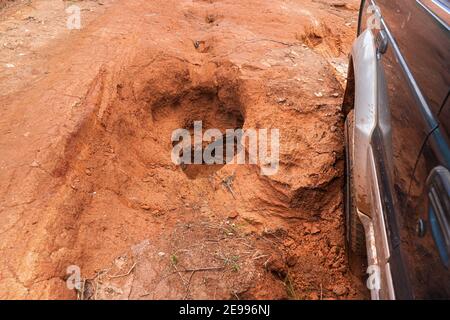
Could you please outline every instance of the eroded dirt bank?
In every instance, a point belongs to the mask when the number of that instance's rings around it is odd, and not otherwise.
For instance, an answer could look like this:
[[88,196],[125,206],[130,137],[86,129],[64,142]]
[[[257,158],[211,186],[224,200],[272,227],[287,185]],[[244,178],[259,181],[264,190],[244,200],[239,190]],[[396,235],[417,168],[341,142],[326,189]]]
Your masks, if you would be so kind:
[[[165,299],[282,299],[361,298],[366,295],[361,283],[351,277],[347,267],[343,237],[343,116],[341,111],[343,71],[356,25],[357,1],[308,0],[284,1],[166,1],[126,1],[82,2],[91,9],[81,30],[64,31],[64,3],[60,1],[32,1],[35,8],[11,7],[4,11],[0,29],[7,46],[2,49],[0,118],[0,298]],[[205,128],[280,128],[280,170],[275,176],[261,176],[257,165],[203,166],[186,172],[171,162],[171,134],[174,129],[188,127],[196,120],[202,120]],[[32,40],[20,39],[21,17],[38,16],[50,26]],[[78,292],[66,288],[66,267],[80,266],[85,288]],[[46,19],[50,6],[59,17],[52,21]]]

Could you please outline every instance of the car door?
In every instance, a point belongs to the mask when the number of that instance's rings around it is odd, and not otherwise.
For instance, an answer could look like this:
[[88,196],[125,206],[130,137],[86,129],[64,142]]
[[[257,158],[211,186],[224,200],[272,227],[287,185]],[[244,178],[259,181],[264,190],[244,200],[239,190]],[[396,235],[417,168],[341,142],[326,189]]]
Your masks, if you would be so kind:
[[376,7],[381,17],[380,29],[375,31],[379,63],[377,117],[377,128],[373,131],[372,145],[382,201],[385,226],[389,241],[389,249],[388,262],[397,299],[407,299],[415,297],[415,275],[409,272],[415,265],[416,256],[412,255],[415,243],[410,240],[416,235],[417,213],[410,210],[409,197],[410,188],[419,156],[429,137],[438,127],[437,117],[448,90],[448,54],[449,48],[448,35],[430,14],[423,7],[418,1],[406,0],[378,0],[369,2]]
[[418,161],[411,190],[409,208],[416,217],[415,234],[411,232],[410,245],[410,255],[413,260],[412,268],[410,269],[414,292],[416,298],[449,299],[450,295],[450,166],[449,134],[450,124],[450,101],[447,96],[446,102],[439,116],[439,127],[433,131],[427,140]]

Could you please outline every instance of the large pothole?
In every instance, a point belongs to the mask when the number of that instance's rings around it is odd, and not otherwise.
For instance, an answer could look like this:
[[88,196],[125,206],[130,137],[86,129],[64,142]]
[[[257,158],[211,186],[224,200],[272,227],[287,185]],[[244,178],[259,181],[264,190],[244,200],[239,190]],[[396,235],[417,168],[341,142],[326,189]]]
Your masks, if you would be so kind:
[[[151,107],[152,118],[156,132],[160,135],[162,144],[174,148],[179,144],[188,143],[191,147],[181,149],[180,158],[188,159],[188,161],[181,161],[179,164],[186,176],[192,179],[209,176],[231,161],[238,149],[238,142],[235,137],[231,137],[233,145],[233,152],[226,154],[226,146],[230,139],[226,134],[227,130],[235,130],[242,129],[244,125],[244,117],[241,111],[241,105],[231,105],[220,100],[218,96],[219,88],[213,88],[193,88],[175,96],[165,97],[163,101],[159,100]],[[196,139],[195,134],[199,129],[201,134],[213,130],[223,134],[219,137],[215,136],[207,141],[202,140],[200,144],[195,144]],[[169,140],[175,131],[181,129],[189,132],[189,143],[181,138],[176,141]],[[208,163],[203,156],[209,150],[213,157],[224,160],[213,163]],[[222,144],[221,154],[216,154],[216,149],[212,150],[212,146]],[[187,149],[190,155],[184,154]]]

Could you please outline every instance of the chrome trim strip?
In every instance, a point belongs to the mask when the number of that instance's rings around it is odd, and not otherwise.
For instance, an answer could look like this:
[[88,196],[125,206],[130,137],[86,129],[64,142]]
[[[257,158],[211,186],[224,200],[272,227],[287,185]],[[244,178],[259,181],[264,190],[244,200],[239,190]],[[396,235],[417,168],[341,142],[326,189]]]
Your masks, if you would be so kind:
[[383,30],[385,31],[388,37],[390,43],[394,51],[395,57],[397,58],[398,62],[404,73],[408,84],[418,105],[429,128],[430,132],[438,126],[437,120],[435,118],[426,100],[413,76],[413,75],[406,61],[401,53],[401,51],[396,41],[383,18],[381,18],[381,22]]
[[385,265],[385,269],[387,288],[387,292],[390,299],[394,300],[395,298],[394,286],[393,284],[392,275],[390,267],[390,263],[388,263]]
[[[363,213],[357,210],[358,215],[361,222],[363,226],[365,231],[366,241],[366,245],[368,262],[368,266],[379,266],[377,252],[374,230],[373,224],[371,219]],[[381,291],[374,288],[370,289],[371,295],[371,300],[380,300],[379,292]],[[377,280],[381,283],[381,279]]]
[[450,14],[450,8],[447,6],[448,5],[442,2],[444,1],[440,0],[432,0],[433,2],[434,3],[441,8],[448,14]]
[[[416,0],[417,5],[418,4],[431,16],[439,23],[447,29],[447,31],[450,31],[450,26],[438,16],[427,6],[419,0]],[[433,0],[433,3],[440,7],[441,8],[448,14],[450,13],[448,8],[446,8],[442,3]]]
[[368,158],[370,171],[368,175],[368,183],[371,188],[371,203],[373,230],[374,228],[375,246],[379,250],[377,258],[381,273],[381,289],[380,298],[394,300],[395,298],[395,293],[389,264],[390,252],[388,237],[385,219],[385,215],[383,210],[382,201],[379,188],[379,179],[378,179],[376,166],[372,148],[370,148]]
[[379,181],[373,153],[370,147],[368,159],[370,171],[368,175],[368,183],[371,188],[372,219],[375,226],[378,231],[377,234],[380,238],[381,242],[379,243],[382,250],[380,253],[383,259],[379,259],[381,263],[387,263],[389,259],[390,254],[385,218],[383,211],[382,202],[380,194],[379,185]]

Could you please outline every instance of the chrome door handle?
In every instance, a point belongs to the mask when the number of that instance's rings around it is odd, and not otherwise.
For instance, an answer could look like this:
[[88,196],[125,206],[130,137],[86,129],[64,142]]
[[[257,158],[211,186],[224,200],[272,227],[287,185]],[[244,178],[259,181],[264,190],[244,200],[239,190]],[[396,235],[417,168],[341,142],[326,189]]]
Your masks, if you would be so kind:
[[378,55],[382,55],[387,52],[388,46],[388,42],[389,44],[387,33],[385,30],[380,30],[377,35],[376,38],[376,43],[377,53]]

